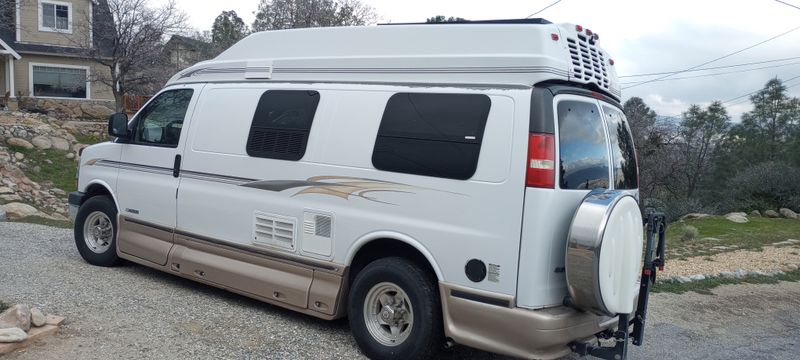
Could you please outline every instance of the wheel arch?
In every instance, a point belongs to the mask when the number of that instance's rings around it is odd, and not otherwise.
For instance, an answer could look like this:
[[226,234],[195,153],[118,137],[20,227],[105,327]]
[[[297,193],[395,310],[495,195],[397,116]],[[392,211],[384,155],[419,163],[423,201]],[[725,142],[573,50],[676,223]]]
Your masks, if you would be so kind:
[[109,185],[105,182],[101,180],[92,180],[86,187],[84,192],[86,195],[83,200],[84,202],[90,198],[95,196],[102,195],[112,196],[111,197],[119,213],[119,207],[118,202],[116,196]]
[[380,258],[392,256],[399,256],[404,257],[416,262],[433,273],[439,281],[444,280],[441,270],[432,254],[417,240],[407,235],[389,231],[379,231],[364,235],[360,238],[352,245],[345,262],[350,267],[350,280],[364,267],[371,262]]

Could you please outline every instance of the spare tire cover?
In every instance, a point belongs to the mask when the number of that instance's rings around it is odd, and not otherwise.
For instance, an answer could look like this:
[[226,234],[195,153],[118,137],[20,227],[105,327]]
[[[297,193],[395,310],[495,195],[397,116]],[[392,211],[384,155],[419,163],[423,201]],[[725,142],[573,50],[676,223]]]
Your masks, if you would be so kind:
[[643,241],[643,223],[637,200],[629,193],[620,191],[610,190],[591,193],[585,198],[573,217],[567,243],[565,268],[568,287],[574,305],[584,310],[603,315],[628,314],[633,312],[640,281]]

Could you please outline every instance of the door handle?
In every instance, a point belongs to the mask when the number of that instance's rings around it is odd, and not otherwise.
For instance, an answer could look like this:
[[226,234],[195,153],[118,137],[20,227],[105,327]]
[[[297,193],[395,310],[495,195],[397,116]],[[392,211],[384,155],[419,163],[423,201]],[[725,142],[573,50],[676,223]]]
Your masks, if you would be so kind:
[[173,171],[173,177],[177,178],[180,174],[181,157],[182,156],[178,154],[176,155],[175,155]]

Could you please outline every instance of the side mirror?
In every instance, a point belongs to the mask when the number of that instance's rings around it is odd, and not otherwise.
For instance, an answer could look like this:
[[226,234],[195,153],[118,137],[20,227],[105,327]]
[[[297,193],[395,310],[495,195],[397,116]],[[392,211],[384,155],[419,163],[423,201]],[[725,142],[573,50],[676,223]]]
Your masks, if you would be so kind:
[[127,114],[123,113],[114,113],[109,118],[108,127],[108,131],[109,135],[115,137],[125,139],[129,137],[130,133],[128,129],[128,118]]

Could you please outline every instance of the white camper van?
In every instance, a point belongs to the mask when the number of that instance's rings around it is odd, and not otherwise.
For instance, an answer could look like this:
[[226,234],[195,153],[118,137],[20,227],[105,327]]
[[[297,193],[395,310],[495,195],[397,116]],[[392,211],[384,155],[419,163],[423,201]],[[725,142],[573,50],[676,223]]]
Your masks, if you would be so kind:
[[88,263],[109,267],[124,259],[323,319],[348,317],[354,336],[364,355],[380,359],[428,358],[445,345],[454,343],[525,358],[557,358],[573,351],[605,357],[604,352],[624,357],[624,349],[597,347],[597,337],[629,338],[628,325],[643,325],[650,274],[642,280],[643,221],[638,206],[638,172],[630,132],[619,104],[620,92],[612,60],[597,44],[599,36],[579,26],[530,19],[429,25],[422,24],[286,30],[254,33],[217,57],[180,72],[129,121],[122,113],[110,117],[109,130],[115,141],[91,146],[82,152],[77,190],[69,198],[77,248]]

